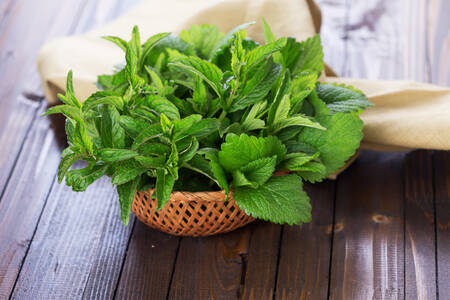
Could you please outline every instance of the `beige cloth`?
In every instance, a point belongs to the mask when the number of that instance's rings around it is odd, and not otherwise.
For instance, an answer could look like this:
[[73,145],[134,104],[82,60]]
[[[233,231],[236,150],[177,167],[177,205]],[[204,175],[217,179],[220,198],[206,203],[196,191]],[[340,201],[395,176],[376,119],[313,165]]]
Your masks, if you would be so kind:
[[[105,35],[114,35],[129,39],[133,25],[139,26],[143,40],[151,35],[161,32],[171,32],[176,34],[193,24],[217,24],[222,31],[227,31],[242,23],[253,21],[258,22],[247,30],[250,36],[259,42],[263,41],[261,17],[265,17],[277,37],[290,36],[302,40],[315,34],[320,28],[320,12],[312,0],[166,0],[162,1],[146,0],[123,16],[100,28],[82,35],[57,39],[46,44],[39,53],[38,66],[45,94],[51,104],[57,103],[56,93],[64,90],[66,76],[69,69],[73,69],[75,92],[80,99],[84,99],[97,89],[95,85],[97,75],[112,73],[114,65],[124,62],[123,52],[116,46],[99,37]],[[403,150],[419,148],[432,149],[450,149],[450,89],[426,84],[406,81],[389,81],[326,77],[324,81],[350,84],[364,91],[375,105],[361,115],[365,125],[363,147],[378,150]]]

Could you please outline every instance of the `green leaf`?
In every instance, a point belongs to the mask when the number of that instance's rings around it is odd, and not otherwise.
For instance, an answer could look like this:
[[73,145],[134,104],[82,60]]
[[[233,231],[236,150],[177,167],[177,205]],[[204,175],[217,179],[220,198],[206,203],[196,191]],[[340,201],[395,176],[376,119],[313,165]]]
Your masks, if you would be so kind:
[[316,73],[309,73],[305,72],[297,75],[292,81],[290,90],[291,100],[291,112],[296,113],[300,112],[301,106],[302,108],[303,101],[311,92],[315,87],[318,77]]
[[153,124],[151,125],[146,127],[136,138],[131,148],[132,150],[136,150],[137,149],[144,143],[150,140],[158,137],[162,135],[162,129],[160,124]]
[[127,42],[119,37],[113,36],[103,36],[102,38],[111,42],[112,42],[118,46],[125,52],[126,52],[127,44]]
[[189,134],[184,133],[192,127],[192,125],[198,122],[202,119],[202,115],[195,114],[179,120],[175,120],[173,124],[174,126],[173,131],[173,135],[174,139],[180,139],[184,137]]
[[290,99],[289,95],[284,95],[281,99],[280,101],[273,102],[269,110],[268,118],[267,118],[270,125],[279,123],[287,119],[289,114],[290,108]]
[[322,162],[326,167],[326,175],[336,172],[355,152],[359,148],[360,142],[363,136],[362,133],[363,123],[355,113],[337,113],[333,115],[321,115],[315,119],[328,130],[324,131],[309,128],[305,128],[300,134],[298,138],[299,141],[310,145],[320,152],[320,158]]
[[62,105],[58,105],[50,107],[43,115],[44,116],[54,114],[58,114],[60,113],[64,115],[68,118],[75,120],[78,122],[83,122],[82,115],[80,109],[76,107],[66,104]]
[[134,157],[138,155],[138,153],[134,151],[125,149],[104,148],[99,151],[99,157],[102,161],[107,162],[113,162],[126,160]]
[[137,76],[138,66],[137,68],[138,61],[138,57],[133,48],[131,45],[127,44],[126,53],[126,62],[125,71],[127,79],[133,86],[136,84],[137,80]]
[[322,130],[326,130],[326,128],[322,126],[319,122],[314,121],[305,115],[298,114],[285,119],[284,119],[272,125],[270,128],[271,133],[274,134],[278,132],[282,129],[288,127],[295,126],[308,127],[317,129]]
[[236,202],[246,213],[254,217],[280,224],[285,223],[290,225],[295,224],[299,224],[311,221],[311,207],[308,196],[302,189],[302,183],[299,177],[295,175],[287,175],[285,176],[273,177],[263,185],[256,189],[249,187],[240,187],[236,188],[233,195]]
[[135,159],[137,161],[144,167],[150,169],[155,169],[162,168],[165,166],[166,158],[165,156],[156,156],[158,157],[152,156],[136,156]]
[[243,109],[262,100],[272,88],[273,84],[276,82],[280,75],[281,71],[281,66],[272,62],[274,61],[269,60],[258,65],[253,69],[249,70],[249,73],[245,82],[238,91],[235,98],[232,103],[230,110],[232,112]]
[[327,175],[327,173],[326,166],[320,162],[310,161],[301,166],[297,168],[297,174],[303,178],[303,179],[308,181],[312,183],[319,182],[321,182]]
[[219,56],[223,53],[224,49],[229,48],[230,44],[233,40],[234,36],[235,37],[236,33],[256,23],[254,22],[249,22],[237,26],[228,32],[222,40],[221,40],[213,51],[213,56],[212,54],[211,61],[215,63]]
[[87,129],[84,123],[78,122],[77,122],[75,126],[74,135],[74,140],[75,144],[82,146],[85,149],[91,154],[95,153],[94,152],[94,148],[93,143],[90,137],[89,136]]
[[170,119],[172,120],[176,120],[180,118],[180,115],[177,107],[171,102],[167,99],[160,96],[154,95],[150,95],[152,96],[147,96],[145,100],[146,106],[152,110],[160,114],[163,113]]
[[192,139],[191,137],[191,142],[189,146],[185,149],[182,151],[180,151],[179,156],[180,154],[178,165],[182,165],[186,162],[190,161],[194,156],[196,154],[199,147],[199,143],[195,137],[193,137]]
[[193,45],[198,56],[204,59],[209,59],[213,56],[214,51],[222,40],[224,38],[225,34],[219,31],[218,27],[215,25],[210,25],[205,24],[201,25],[193,25],[187,30],[183,30],[178,37],[189,44]]
[[264,36],[265,36],[266,43],[269,42],[274,42],[276,40],[275,36],[272,32],[264,17],[263,16],[262,20]]
[[205,114],[207,111],[207,93],[206,88],[202,81],[202,79],[198,76],[196,76],[195,82],[195,86],[193,91],[192,102],[194,110],[199,113]]
[[165,170],[163,169],[158,169],[157,172],[156,189],[157,209],[155,210],[159,210],[163,208],[165,204],[169,201],[175,181],[175,177]]
[[160,33],[155,35],[154,35],[148,39],[146,41],[143,46],[142,54],[141,59],[139,63],[140,69],[156,45],[160,44],[163,40],[168,38],[170,34],[171,33]]
[[205,60],[203,60],[197,57],[190,56],[176,59],[175,61],[170,63],[170,65],[176,66],[182,69],[195,75],[197,75],[210,85],[219,97],[222,95],[222,88],[220,83],[222,76],[222,71],[215,65]]
[[267,157],[255,160],[240,168],[239,171],[243,173],[248,181],[252,183],[254,187],[257,187],[264,184],[269,178],[271,178],[275,170],[276,161],[277,161],[276,155],[271,157]]
[[119,196],[119,200],[121,213],[121,218],[124,225],[127,226],[129,223],[129,217],[131,210],[131,208],[134,197],[137,187],[139,183],[140,177],[135,177],[133,180],[117,186],[117,191]]
[[295,153],[290,153],[286,155],[285,159],[282,164],[282,169],[284,169],[292,171],[297,171],[301,170],[301,167],[312,160],[318,157],[320,153],[318,152],[312,155],[302,152],[293,152]]
[[254,130],[261,129],[265,128],[265,123],[263,120],[259,119],[246,119],[242,124],[242,130],[245,131],[250,131]]
[[296,65],[294,69],[294,73],[298,73],[304,71],[311,70],[321,74],[324,65],[323,62],[323,53],[319,34],[307,39],[307,40],[300,43],[301,49],[299,57],[296,60]]
[[82,111],[85,112],[92,108],[93,107],[102,104],[107,104],[115,106],[117,109],[122,110],[123,108],[124,102],[121,96],[118,96],[108,92],[102,91],[93,94],[89,97],[85,101],[82,106]]
[[143,120],[134,118],[126,115],[122,115],[121,117],[120,115],[119,123],[120,125],[126,132],[129,135],[133,138],[135,138],[149,126],[149,124]]
[[103,147],[112,148],[125,148],[125,132],[120,123],[121,119],[120,114],[114,106],[105,105],[100,108],[100,121],[98,125],[101,139]]
[[220,124],[219,120],[212,118],[206,118],[196,122],[191,126],[185,132],[186,135],[190,135],[199,138],[206,136],[212,133],[217,132],[220,126]]
[[[273,42],[276,40],[275,36],[271,30],[263,16],[262,20],[264,36],[266,41],[266,43]],[[274,53],[273,55],[274,59],[277,63],[281,63],[283,62],[283,58],[281,54],[282,53]]]
[[147,171],[147,168],[144,167],[140,164],[134,159],[130,159],[128,160],[120,161],[118,164],[117,168],[116,168],[112,177],[112,183],[118,185],[120,185],[134,179],[135,177],[140,175]]
[[215,182],[220,186],[220,185],[214,174],[211,166],[209,162],[202,156],[198,154],[197,154],[188,162],[183,164],[183,167],[187,168],[203,175],[207,177]]
[[265,59],[270,55],[280,50],[286,45],[287,39],[285,38],[281,38],[276,41],[268,43],[262,46],[256,48],[246,53],[244,60],[246,64],[245,67],[245,71],[249,69],[260,62]]
[[[146,66],[145,65],[145,69],[150,76],[153,83],[157,89],[159,94],[164,90],[164,85],[161,79],[157,73],[148,67]],[[163,94],[162,96],[164,96]]]
[[71,166],[76,162],[82,158],[82,155],[77,153],[71,153],[62,157],[61,161],[58,167],[57,178],[58,178],[58,182],[61,183],[64,177]]
[[360,91],[350,86],[330,84],[319,84],[316,89],[317,94],[319,98],[325,102],[330,109],[332,113],[345,112],[360,112],[366,108],[372,106],[372,103],[368,101],[366,96]]
[[251,162],[262,158],[271,157],[276,155],[277,161],[281,161],[283,159],[286,152],[285,146],[274,136],[270,136],[265,138],[260,137],[250,136],[243,134],[239,136],[232,134],[228,134],[226,138],[226,142],[221,145],[221,150],[218,155],[220,164],[222,165],[224,169],[230,172],[237,170]]
[[218,185],[223,189],[224,189],[227,197],[229,192],[229,187],[226,175],[224,170],[220,164],[216,153],[212,152],[210,152],[206,154],[206,158],[209,160],[209,164],[213,175],[217,181]]
[[73,191],[81,192],[79,191],[85,191],[88,186],[101,177],[106,173],[108,166],[106,165],[96,164],[98,165],[90,165],[87,167],[81,169],[77,169],[71,170],[66,173],[66,184],[72,187]]

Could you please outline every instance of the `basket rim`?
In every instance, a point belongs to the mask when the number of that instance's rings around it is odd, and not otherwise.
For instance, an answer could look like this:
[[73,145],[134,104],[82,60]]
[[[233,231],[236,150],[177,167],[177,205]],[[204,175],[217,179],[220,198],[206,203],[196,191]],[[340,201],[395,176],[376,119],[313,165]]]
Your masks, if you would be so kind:
[[[170,202],[225,202],[225,190],[218,191],[200,191],[196,192],[184,191],[173,191],[170,196],[169,201]],[[136,190],[136,193],[144,193],[153,194],[154,188],[149,189],[144,191],[140,191]],[[233,194],[231,190],[228,195],[228,201],[234,201],[232,194]],[[194,199],[189,199],[192,197]]]

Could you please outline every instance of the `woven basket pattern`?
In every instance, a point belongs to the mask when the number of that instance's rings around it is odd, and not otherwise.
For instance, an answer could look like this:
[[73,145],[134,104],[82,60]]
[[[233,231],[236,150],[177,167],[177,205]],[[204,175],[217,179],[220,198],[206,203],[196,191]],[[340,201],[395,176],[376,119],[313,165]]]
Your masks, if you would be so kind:
[[224,191],[210,192],[173,192],[169,201],[160,211],[155,211],[156,207],[156,200],[151,198],[153,190],[142,192],[136,192],[132,205],[132,210],[139,220],[151,227],[173,235],[186,236],[207,236],[232,231],[249,223],[255,220],[238,207],[234,200],[230,196],[228,201],[225,201],[225,195]]

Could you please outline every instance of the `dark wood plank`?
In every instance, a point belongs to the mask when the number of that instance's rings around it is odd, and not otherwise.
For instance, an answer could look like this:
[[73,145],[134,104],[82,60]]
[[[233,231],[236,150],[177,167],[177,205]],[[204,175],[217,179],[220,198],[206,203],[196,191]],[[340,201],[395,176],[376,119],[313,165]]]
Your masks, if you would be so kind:
[[338,180],[335,217],[335,228],[334,232],[330,292],[330,299],[404,299],[404,264],[403,199],[402,166],[404,154],[400,153],[387,153],[363,152],[359,158],[349,170],[342,174]]
[[275,292],[279,257],[280,241],[282,226],[265,222],[259,221],[250,225],[251,235],[248,254],[242,254],[243,263],[244,265],[242,277],[245,278],[243,285],[242,299],[273,299]]
[[[109,281],[103,282],[104,288],[109,290],[109,296],[111,297],[120,272],[120,267],[125,251],[131,227],[121,226],[119,205],[115,193],[111,188],[110,179],[104,178],[92,185],[85,193],[71,192],[68,186],[54,184],[51,192],[18,279],[12,297],[14,299],[78,299],[82,297],[90,275],[100,267],[106,267],[103,265],[105,258],[110,266],[110,274],[106,274]],[[114,255],[108,255],[108,251],[114,251]]]
[[450,299],[450,152],[437,151],[434,156],[435,192],[436,223],[437,251],[437,278],[439,299]]
[[[84,1],[34,1],[20,0],[11,7],[8,23],[0,34],[0,100],[0,143],[2,147],[0,154],[0,193],[5,187],[25,138],[31,127],[32,122],[37,118],[36,114],[39,104],[22,95],[25,86],[39,88],[39,82],[35,61],[38,50],[44,41],[53,37],[73,32],[84,6]],[[30,93],[39,94],[35,89]],[[41,12],[37,17],[36,12]],[[29,29],[33,29],[34,35]]]
[[435,250],[435,228],[434,219],[432,153],[431,151],[415,151],[406,155],[405,164],[405,295],[406,299],[436,299],[436,281]]
[[179,249],[174,273],[169,295],[169,299],[237,299],[241,292],[242,273],[245,266],[242,255],[248,253],[248,247],[251,230],[249,226],[231,232],[215,236],[203,238],[182,238]]
[[[16,121],[7,125],[0,130],[6,138],[14,140],[15,146],[11,148],[7,147],[2,149],[2,153],[8,158],[0,173],[6,176],[9,171],[11,175],[7,179],[8,184],[0,199],[0,256],[8,259],[0,260],[0,298],[8,296],[12,289],[35,231],[36,226],[39,219],[55,177],[57,165],[59,161],[60,151],[54,138],[54,133],[49,127],[48,119],[40,117],[46,106],[44,102],[32,102],[25,99],[23,95],[19,94],[18,99],[5,99],[14,107],[14,100],[22,105],[12,111],[11,117]],[[93,265],[86,290],[93,294],[103,295],[114,291],[115,286],[111,285],[110,274],[99,271],[95,268],[104,267],[99,264],[106,254],[110,263],[109,267],[114,267],[117,260],[119,271],[124,253],[112,251],[110,247],[114,240],[105,238],[109,235],[102,235],[100,245],[102,250],[97,252],[101,255],[92,261]],[[121,13],[124,3],[130,4],[130,0],[122,2],[111,1],[102,3],[102,12],[99,16],[98,4],[86,6],[76,26],[69,28],[75,32],[82,31],[96,23],[105,21]],[[28,88],[25,93],[29,93],[31,86],[35,96],[40,91],[37,74],[30,72],[30,81],[16,87],[18,89]],[[49,26],[61,26],[60,31],[66,29],[61,22],[67,23],[78,16],[71,11],[71,15],[49,24]],[[31,132],[21,137],[18,131],[27,129],[20,125],[22,120],[30,121]],[[14,23],[8,26],[9,30],[21,30],[16,28],[18,25]],[[25,139],[24,146],[20,145],[20,137]],[[14,12],[21,16],[27,14],[24,12]],[[127,243],[129,234],[122,239]],[[13,172],[7,169],[14,167]],[[19,155],[16,160],[14,155]],[[49,31],[55,30],[50,27]],[[114,255],[119,254],[120,258]],[[19,124],[18,128],[15,124]]]
[[15,169],[11,176],[7,187],[0,202],[0,258],[0,299],[6,299],[12,290],[14,284],[34,233],[35,228],[45,204],[50,188],[54,181],[55,171],[59,162],[60,150],[54,138],[53,132],[49,127],[49,120],[44,120],[34,126],[30,133],[30,137],[26,142]]
[[[329,271],[330,258],[333,229],[333,208],[335,193],[335,181],[326,181],[319,184],[307,185],[306,189],[310,197],[313,208],[312,214],[313,218],[311,223],[298,226],[285,226],[282,239],[280,261],[278,269],[278,276],[276,294],[276,299],[326,299],[328,291]],[[338,231],[342,228],[337,227]]]
[[136,221],[123,269],[118,286],[115,299],[166,299],[168,293],[174,265],[180,238],[169,235],[150,228],[139,221]]

